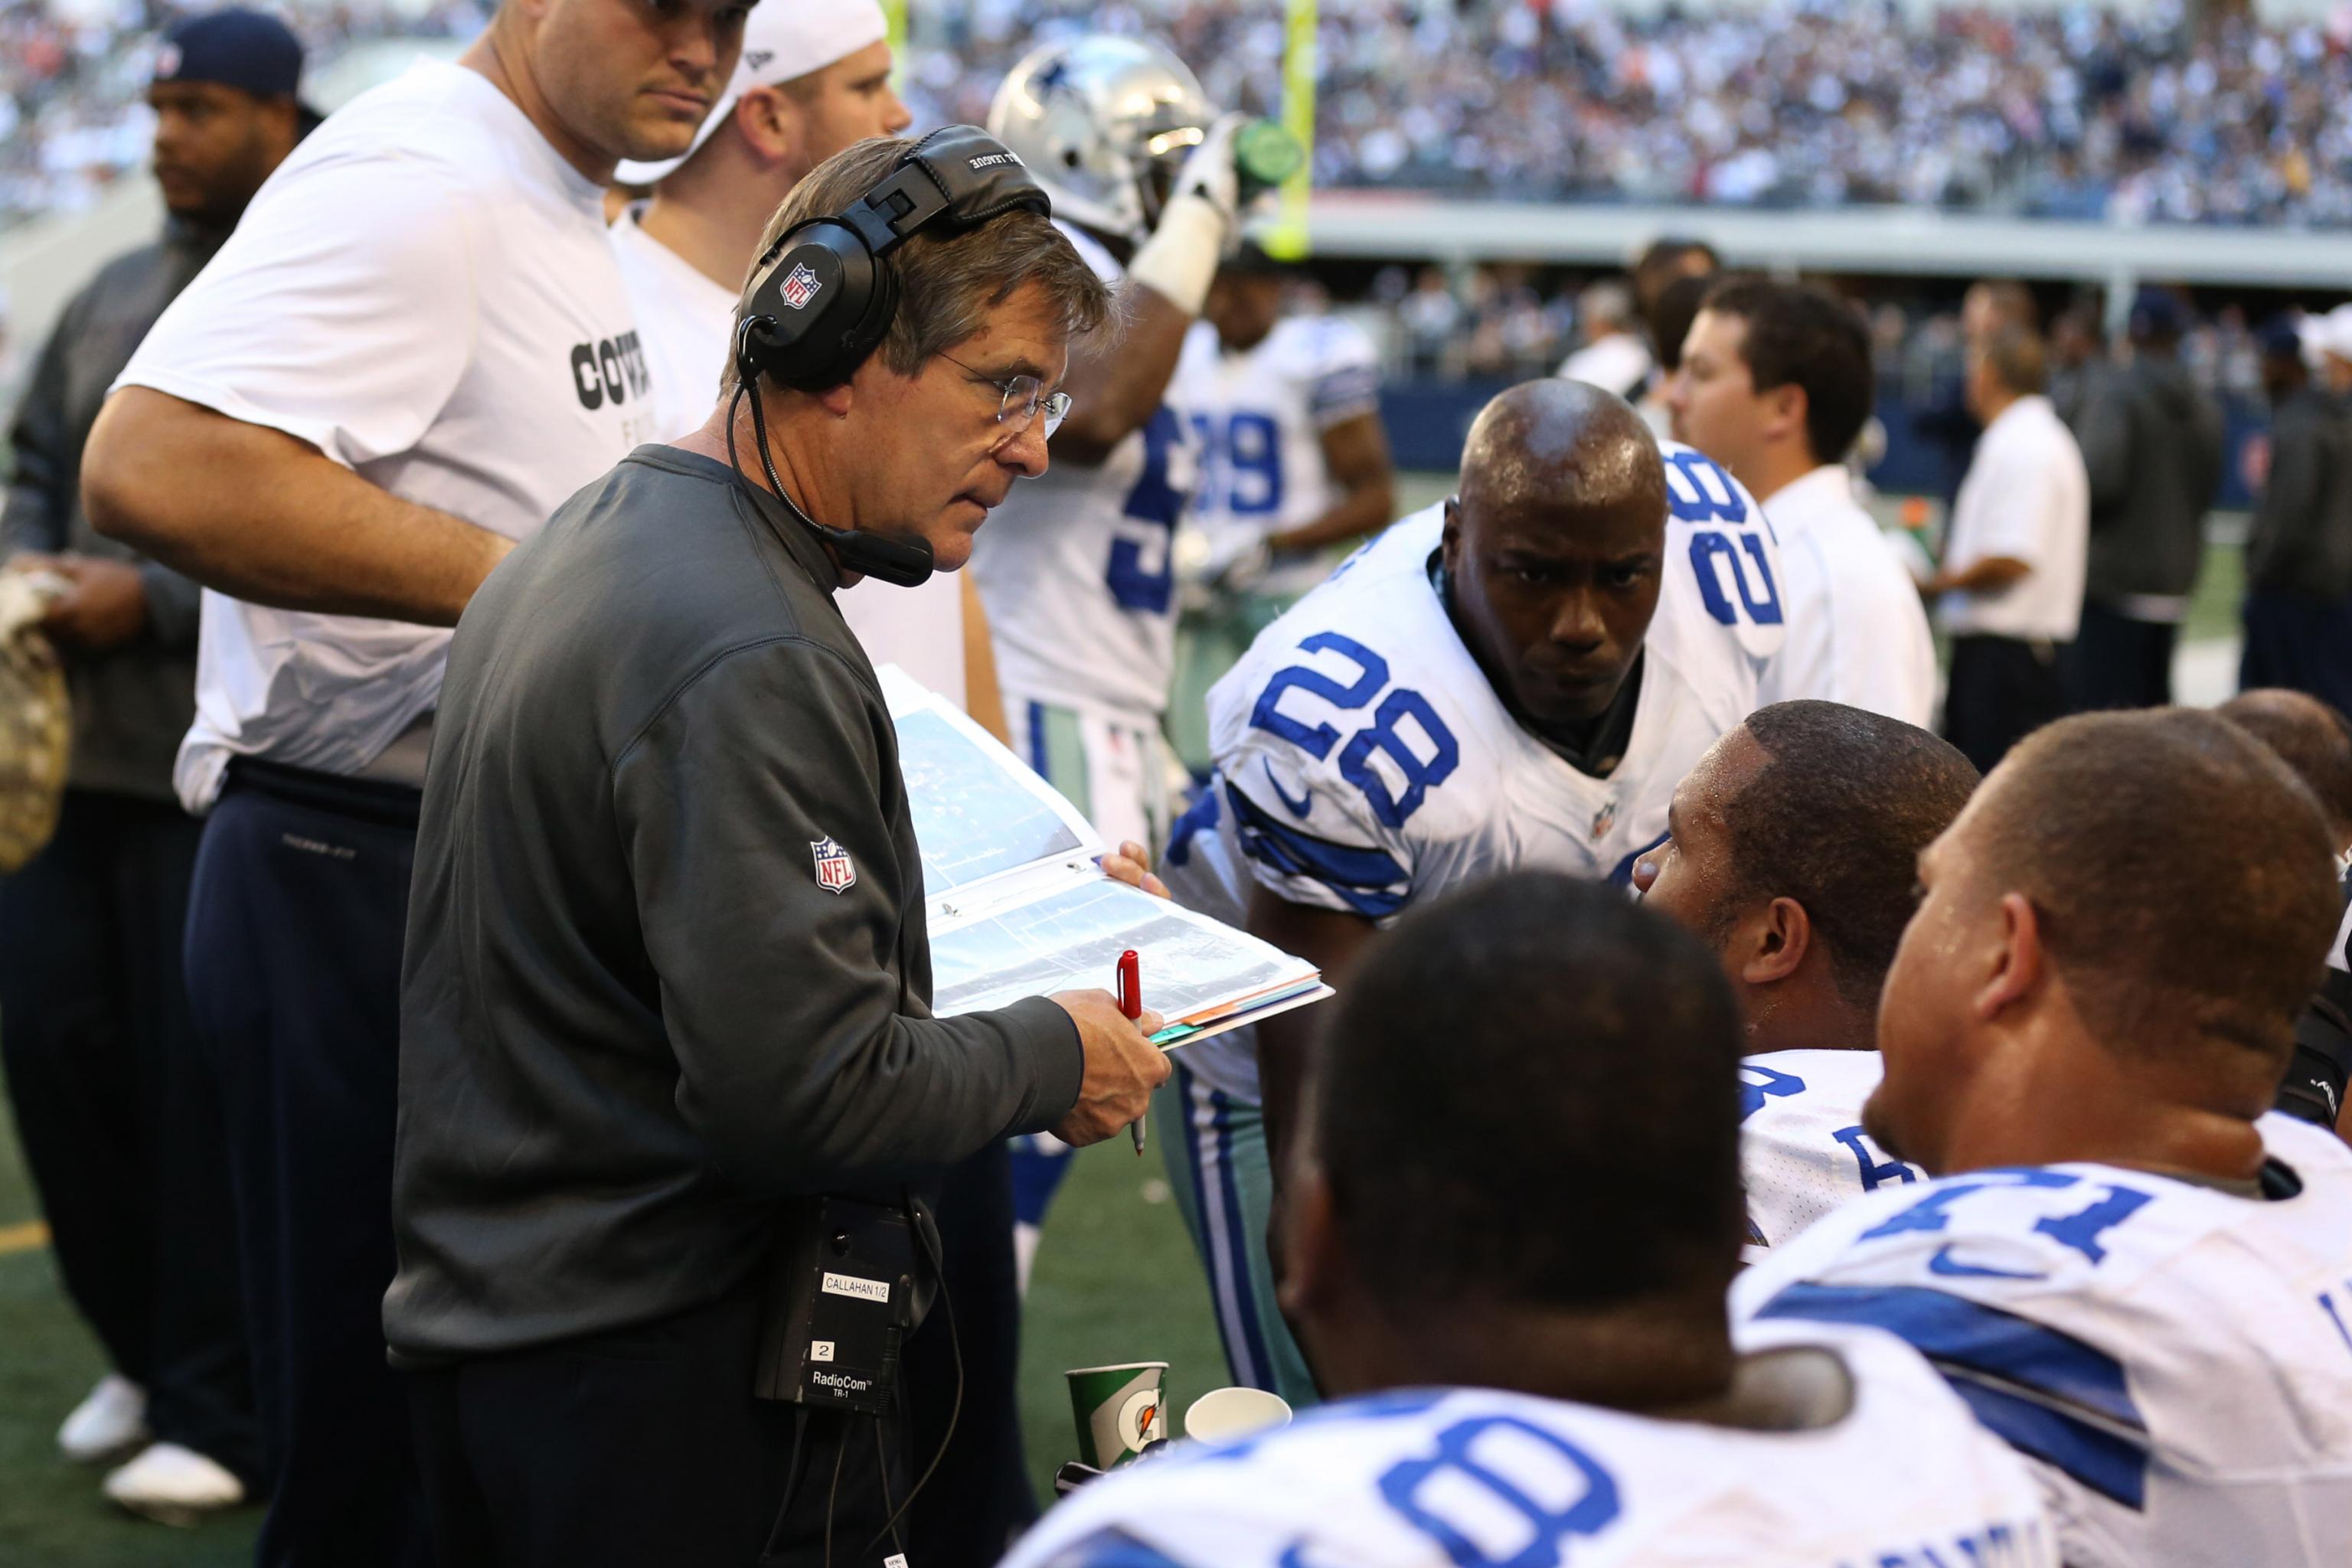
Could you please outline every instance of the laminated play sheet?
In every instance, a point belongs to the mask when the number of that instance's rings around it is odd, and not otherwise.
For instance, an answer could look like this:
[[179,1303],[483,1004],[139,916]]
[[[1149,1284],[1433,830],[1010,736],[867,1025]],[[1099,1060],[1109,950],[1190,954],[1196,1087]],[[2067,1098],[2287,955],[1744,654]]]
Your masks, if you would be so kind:
[[1330,995],[1313,966],[1248,934],[1108,878],[1097,863],[1105,849],[1078,812],[1013,753],[954,707],[890,666],[878,671],[894,720],[923,868],[934,976],[934,1011],[942,1017],[993,1009],[1028,996],[1076,989],[1112,988],[1118,958],[1130,949],[1139,955],[1143,1004],[1168,1020],[1156,1042],[1170,1047]]

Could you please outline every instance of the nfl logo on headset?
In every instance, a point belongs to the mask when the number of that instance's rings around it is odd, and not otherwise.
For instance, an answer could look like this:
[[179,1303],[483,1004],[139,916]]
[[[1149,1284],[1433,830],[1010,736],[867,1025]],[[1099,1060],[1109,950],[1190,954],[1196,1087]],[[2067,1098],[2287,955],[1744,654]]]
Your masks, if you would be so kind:
[[782,285],[782,296],[785,304],[796,310],[803,309],[822,287],[820,280],[805,263],[795,265]]
[[811,843],[814,858],[816,882],[820,888],[836,894],[844,892],[855,884],[856,878],[850,856],[845,848],[829,837]]

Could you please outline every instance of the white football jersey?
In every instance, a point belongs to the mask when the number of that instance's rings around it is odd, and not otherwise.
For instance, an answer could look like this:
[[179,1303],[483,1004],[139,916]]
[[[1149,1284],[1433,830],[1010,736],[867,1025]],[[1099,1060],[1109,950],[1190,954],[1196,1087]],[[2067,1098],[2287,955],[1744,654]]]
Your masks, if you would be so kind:
[[1883,1059],[1872,1050],[1811,1049],[1765,1053],[1741,1062],[1741,1155],[1749,1223],[1748,1261],[1756,1263],[1829,1212],[1883,1185],[1921,1182],[1924,1173],[1885,1153],[1861,1129],[1861,1108],[1883,1076]]
[[1897,1332],[1929,1357],[1984,1424],[2033,1462],[2071,1568],[2339,1568],[2352,1561],[2352,1152],[2326,1131],[2275,1114],[2258,1123],[2274,1164],[2261,1199],[2095,1162],[1986,1170],[1875,1194],[1839,1209],[1742,1276],[1732,1295],[1739,1317],[1870,1324]]
[[1005,1568],[1417,1568],[1568,1564],[1581,1568],[2056,1568],[2051,1533],[2027,1468],[1981,1429],[1918,1357],[1884,1335],[1810,1325],[1755,1325],[1737,1336],[1744,1352],[1816,1346],[1837,1355],[1853,1381],[1853,1406],[1840,1421],[1810,1431],[1764,1432],[1657,1419],[1495,1389],[1427,1388],[1384,1393],[1322,1406],[1269,1436],[1232,1447],[1187,1447],[1089,1484],[1053,1510],[1005,1560]]
[[[1188,420],[1164,404],[1142,428],[1129,434],[1095,468],[1054,460],[1044,476],[1020,481],[976,535],[971,564],[990,621],[1001,684],[1008,694],[1090,711],[1148,730],[1158,728],[1172,676],[1176,603],[1172,539],[1197,478],[1197,452]],[[1098,275],[1116,288],[1124,271],[1100,244],[1079,228],[1056,223]]]
[[[1393,524],[1261,635],[1208,698],[1215,774],[1171,839],[1165,876],[1179,901],[1234,924],[1244,923],[1252,879],[1290,901],[1387,921],[1410,905],[1480,877],[1530,866],[1627,883],[1635,858],[1662,841],[1673,790],[1703,753],[1754,708],[1757,680],[1782,637],[1772,537],[1760,510],[1729,475],[1695,450],[1663,441],[1673,502],[1658,606],[1646,637],[1642,685],[1626,752],[1609,777],[1587,775],[1517,722],[1456,632],[1430,575],[1444,513],[1437,505]],[[1187,1047],[1187,1063],[1215,1089],[1255,1100],[1255,1032],[1244,1028]]]
[[1352,322],[1328,316],[1283,318],[1255,348],[1226,352],[1213,324],[1197,322],[1187,340],[1176,377],[1174,400],[1186,411],[1199,442],[1201,477],[1188,523],[1205,536],[1211,563],[1229,563],[1260,539],[1312,522],[1339,499],[1323,458],[1322,436],[1334,426],[1378,410],[1378,353],[1367,335]]

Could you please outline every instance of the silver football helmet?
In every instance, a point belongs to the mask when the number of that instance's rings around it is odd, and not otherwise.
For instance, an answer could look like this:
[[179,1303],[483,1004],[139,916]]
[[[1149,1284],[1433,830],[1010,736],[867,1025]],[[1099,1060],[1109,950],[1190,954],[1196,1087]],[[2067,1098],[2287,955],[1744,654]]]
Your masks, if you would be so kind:
[[1149,235],[1182,161],[1217,117],[1192,72],[1164,46],[1124,36],[1092,35],[1036,48],[1017,63],[998,89],[989,113],[987,130],[1020,157],[1050,195],[1055,216],[1137,244]]

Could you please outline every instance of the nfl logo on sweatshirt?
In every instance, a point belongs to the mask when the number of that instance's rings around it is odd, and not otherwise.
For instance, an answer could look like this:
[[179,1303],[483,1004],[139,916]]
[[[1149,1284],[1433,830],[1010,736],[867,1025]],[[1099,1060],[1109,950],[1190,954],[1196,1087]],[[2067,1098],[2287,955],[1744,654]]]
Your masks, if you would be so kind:
[[848,851],[829,837],[811,843],[814,858],[816,882],[820,888],[836,894],[843,893],[856,883],[856,873]]
[[806,264],[796,264],[783,283],[782,292],[784,302],[794,310],[803,310],[822,286],[815,273]]

